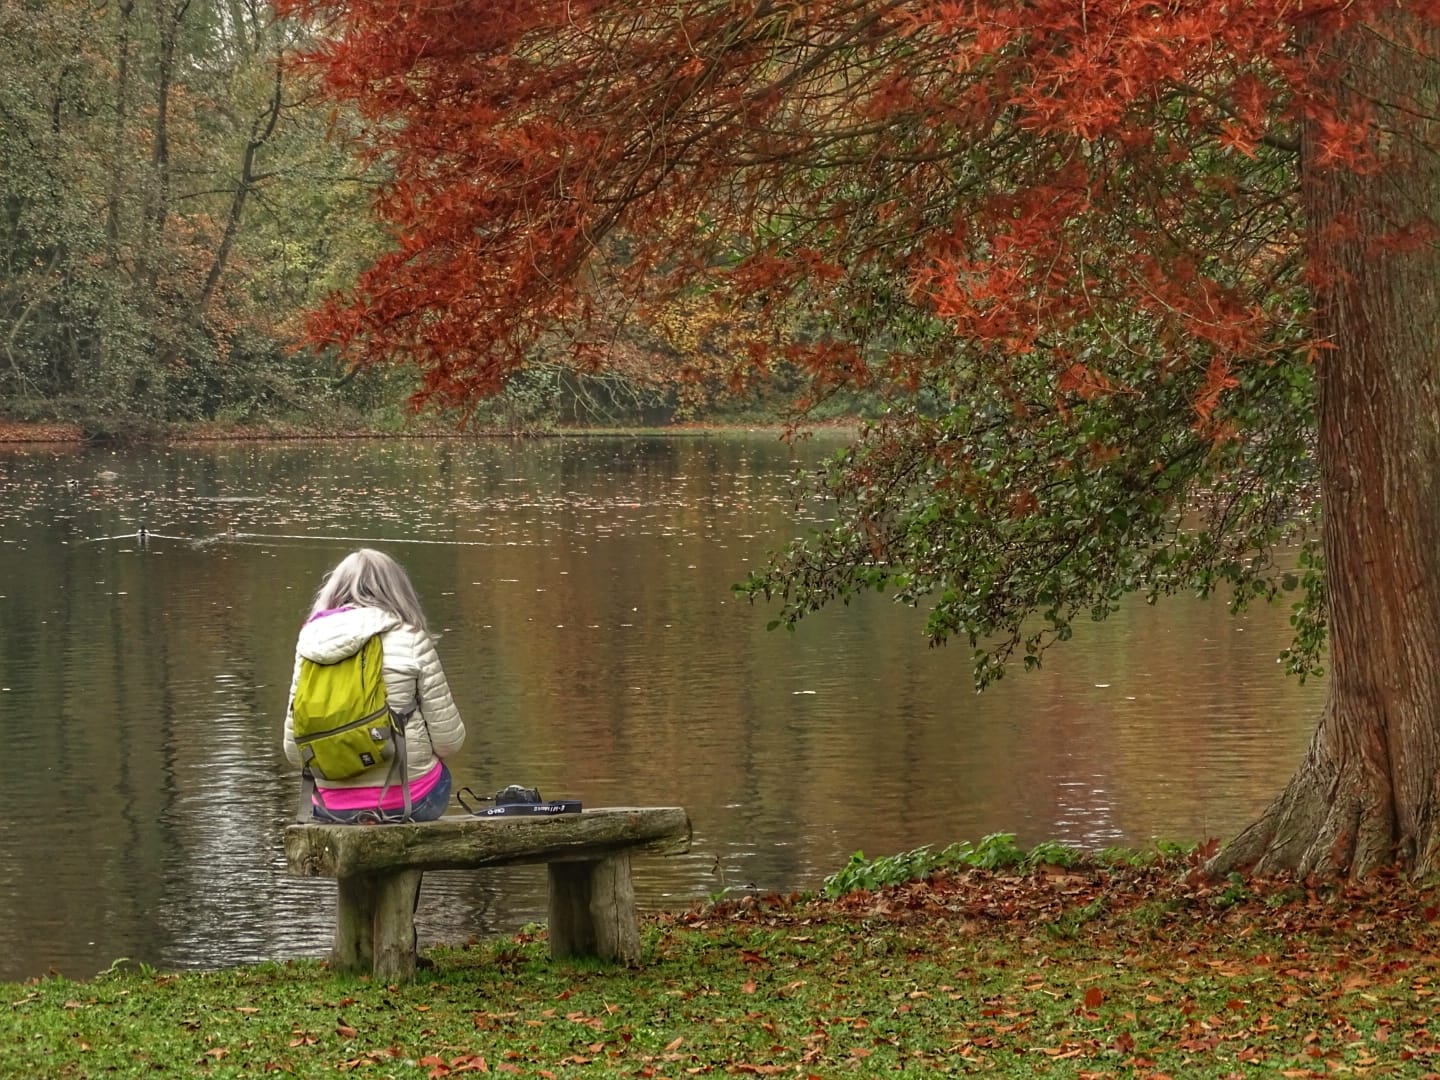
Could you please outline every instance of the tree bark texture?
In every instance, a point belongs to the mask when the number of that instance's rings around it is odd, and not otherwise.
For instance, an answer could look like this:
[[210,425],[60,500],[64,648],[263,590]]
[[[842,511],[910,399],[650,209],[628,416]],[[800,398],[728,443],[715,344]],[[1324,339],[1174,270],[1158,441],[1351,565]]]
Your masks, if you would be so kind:
[[[1328,697],[1307,754],[1288,786],[1256,822],[1210,862],[1214,872],[1236,869],[1357,876],[1395,862],[1418,874],[1440,869],[1440,535],[1440,388],[1436,354],[1440,343],[1440,260],[1432,221],[1440,196],[1440,31],[1397,3],[1383,16],[1324,42],[1324,58],[1337,62],[1334,83],[1342,103],[1374,105],[1373,170],[1328,164],[1318,128],[1304,132],[1302,183],[1312,238],[1308,257],[1316,285],[1320,336],[1318,433],[1329,636]],[[1400,238],[1417,227],[1422,230],[1418,244]]]

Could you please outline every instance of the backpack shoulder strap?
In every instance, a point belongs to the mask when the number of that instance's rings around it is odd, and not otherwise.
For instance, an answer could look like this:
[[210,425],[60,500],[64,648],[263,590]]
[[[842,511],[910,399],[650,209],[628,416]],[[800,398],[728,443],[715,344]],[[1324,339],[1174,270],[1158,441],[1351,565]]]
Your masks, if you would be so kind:
[[408,750],[404,727],[397,716],[397,727],[392,736],[395,747],[395,753],[378,801],[383,803],[385,794],[394,784],[397,771],[399,785],[402,793],[403,807],[402,822],[410,822],[412,815],[412,802],[408,784]]
[[316,786],[312,770],[306,765],[302,770],[302,774],[299,801],[296,814],[296,824],[308,824],[313,818],[313,809],[315,789]]
[[408,753],[407,726],[410,719],[419,708],[418,696],[408,709],[402,711],[390,710],[393,723],[392,734],[395,750],[385,783],[382,787],[379,801],[383,802],[385,794],[394,784],[397,773],[403,801],[403,810],[401,822],[411,822],[413,813],[412,800],[408,784]]

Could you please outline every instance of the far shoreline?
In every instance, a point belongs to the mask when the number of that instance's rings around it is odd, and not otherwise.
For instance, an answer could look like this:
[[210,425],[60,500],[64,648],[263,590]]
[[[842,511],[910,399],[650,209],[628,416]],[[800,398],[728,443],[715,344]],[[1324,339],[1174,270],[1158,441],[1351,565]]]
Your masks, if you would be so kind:
[[157,426],[129,437],[112,434],[88,436],[81,424],[68,422],[23,421],[0,418],[0,449],[63,446],[68,448],[203,444],[233,442],[353,441],[386,439],[441,440],[539,439],[596,437],[693,438],[736,433],[772,434],[778,439],[793,431],[798,437],[819,431],[854,434],[862,422],[853,419],[821,421],[793,427],[781,422],[693,422],[661,426],[585,426],[526,429],[461,429],[440,425],[390,430],[376,428],[342,431],[315,429],[281,424],[240,426],[199,423]]

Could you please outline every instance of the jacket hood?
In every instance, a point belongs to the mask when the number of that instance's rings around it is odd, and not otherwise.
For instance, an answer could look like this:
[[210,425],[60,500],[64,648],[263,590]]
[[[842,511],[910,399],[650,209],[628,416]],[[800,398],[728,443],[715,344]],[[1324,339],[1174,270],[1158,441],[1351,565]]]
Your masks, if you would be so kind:
[[393,614],[379,609],[366,607],[345,607],[332,610],[313,617],[302,627],[298,637],[297,650],[300,655],[317,663],[330,664],[355,654],[372,635],[399,627],[403,621]]

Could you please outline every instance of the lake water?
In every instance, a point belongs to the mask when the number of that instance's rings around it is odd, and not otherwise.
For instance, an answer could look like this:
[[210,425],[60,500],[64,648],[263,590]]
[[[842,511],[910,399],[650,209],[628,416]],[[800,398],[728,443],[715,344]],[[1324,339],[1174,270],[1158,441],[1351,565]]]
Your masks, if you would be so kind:
[[[696,829],[689,856],[636,860],[636,893],[645,909],[681,909],[722,891],[815,889],[858,848],[872,856],[1010,831],[1025,845],[1052,838],[1088,847],[1232,835],[1261,809],[1297,765],[1321,705],[1322,686],[1287,681],[1275,659],[1288,631],[1286,610],[1265,610],[1235,621],[1219,603],[1180,598],[1085,625],[1034,674],[1015,673],[979,697],[970,688],[968,647],[927,648],[920,614],[877,596],[812,617],[794,634],[764,629],[773,612],[732,597],[730,587],[824,511],[797,498],[796,469],[812,467],[835,443],[788,446],[768,434],[662,439],[363,441],[204,445],[118,452],[30,446],[0,453],[0,699],[9,732],[0,827],[0,981],[56,972],[87,977],[121,957],[177,970],[325,953],[334,904],[334,883],[287,877],[281,831],[293,815],[298,784],[279,747],[295,632],[323,572],[361,542],[391,551],[412,570],[470,736],[453,767],[459,782],[485,792],[515,781],[593,805],[685,805]],[[426,876],[419,917],[422,944],[504,932],[545,917],[543,866]]]

